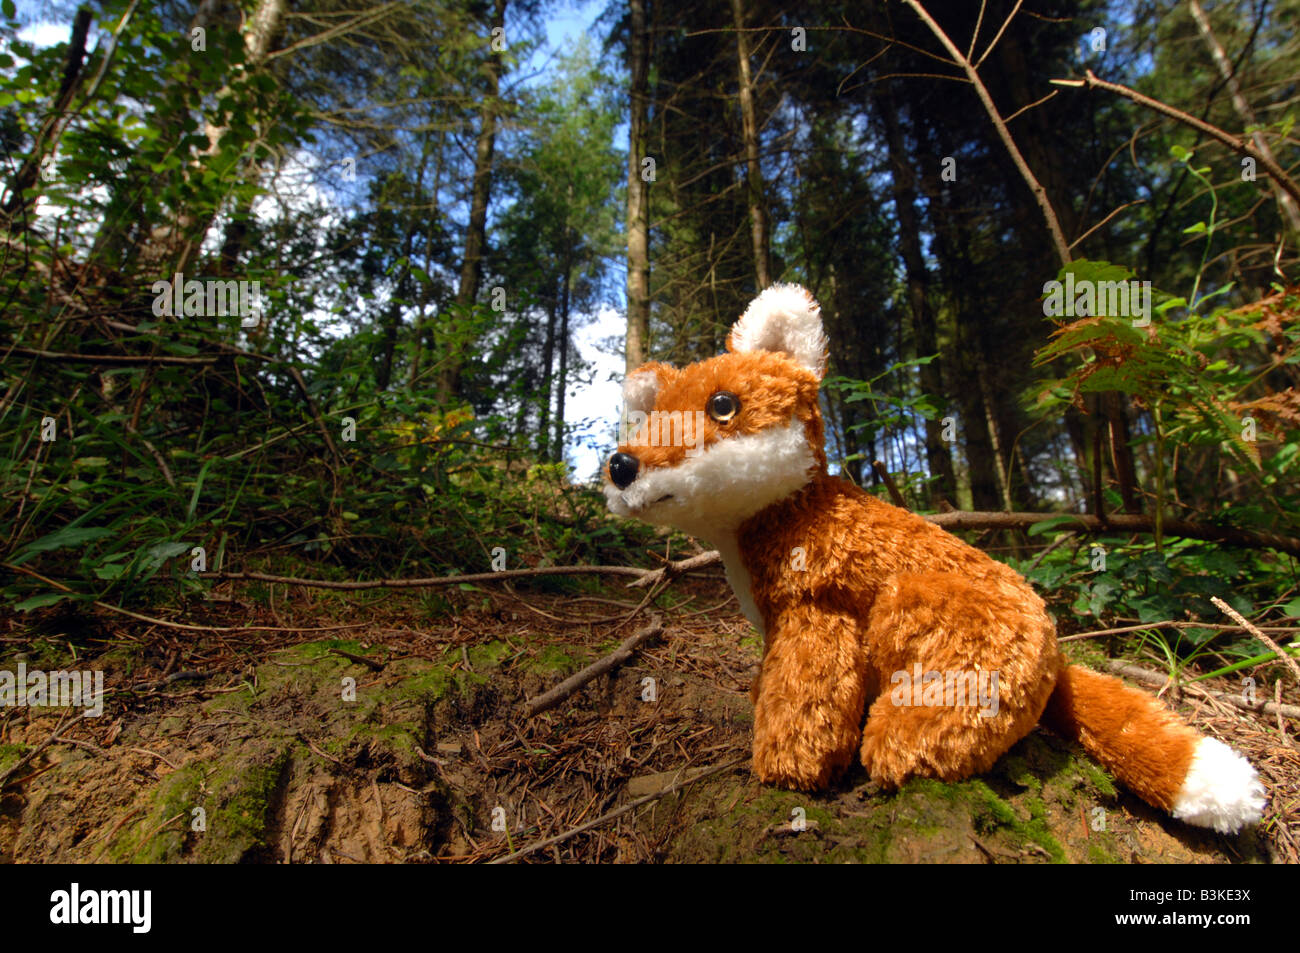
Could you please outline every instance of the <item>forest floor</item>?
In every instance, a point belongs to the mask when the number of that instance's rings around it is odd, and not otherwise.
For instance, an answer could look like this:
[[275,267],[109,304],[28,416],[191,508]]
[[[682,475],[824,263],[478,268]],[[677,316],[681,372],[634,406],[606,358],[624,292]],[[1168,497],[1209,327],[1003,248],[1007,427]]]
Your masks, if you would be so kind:
[[[1173,703],[1191,723],[1248,754],[1270,792],[1264,823],[1232,837],[1184,826],[1116,787],[1080,750],[1037,728],[986,775],[963,783],[913,782],[896,792],[877,791],[858,765],[826,793],[809,795],[763,787],[749,773],[752,711],[748,690],[760,658],[759,642],[716,572],[675,581],[661,637],[551,710],[527,718],[522,704],[608,652],[647,621],[625,589],[591,580],[514,590],[352,593],[228,583],[163,626],[97,611],[93,615],[47,610],[0,622],[0,669],[102,669],[109,697],[102,716],[72,722],[66,709],[0,708],[0,834],[0,862],[480,862],[507,859],[568,862],[770,862],[1173,863],[1298,862],[1300,839],[1300,747],[1271,719],[1190,695]],[[1282,701],[1300,703],[1293,684]]]

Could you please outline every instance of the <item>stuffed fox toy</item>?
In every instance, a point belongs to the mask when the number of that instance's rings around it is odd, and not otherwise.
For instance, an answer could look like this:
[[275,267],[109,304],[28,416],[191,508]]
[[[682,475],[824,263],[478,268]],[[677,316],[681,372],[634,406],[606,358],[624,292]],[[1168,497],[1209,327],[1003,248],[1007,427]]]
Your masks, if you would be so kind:
[[1040,721],[1082,747],[1144,800],[1189,823],[1232,833],[1260,818],[1265,796],[1254,771],[1241,754],[1185,725],[1158,701],[1114,678],[1063,661],[1045,604],[1017,572],[921,518],[828,474],[818,394],[828,352],[818,304],[799,286],[775,285],[758,296],[730,331],[727,353],[680,369],[650,362],[628,376],[623,387],[627,414],[636,423],[607,464],[605,494],[612,513],[684,530],[716,545],[741,608],[764,636],[764,656],[752,693],[755,705],[752,769],[761,782],[804,790],[823,789],[857,755],[875,783],[890,789],[915,776],[954,781],[984,772]]

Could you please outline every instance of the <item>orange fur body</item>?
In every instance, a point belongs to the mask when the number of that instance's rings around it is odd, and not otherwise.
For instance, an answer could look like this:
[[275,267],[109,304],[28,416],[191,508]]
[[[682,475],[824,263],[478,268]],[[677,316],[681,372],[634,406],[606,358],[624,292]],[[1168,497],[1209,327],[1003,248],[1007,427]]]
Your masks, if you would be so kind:
[[[622,443],[606,470],[606,494],[613,511],[685,529],[718,545],[742,606],[765,634],[763,663],[755,685],[754,772],[764,782],[805,790],[825,788],[857,756],[875,782],[892,788],[915,776],[955,780],[983,772],[1041,720],[1081,745],[1134,791],[1154,805],[1220,830],[1234,830],[1256,818],[1263,797],[1245,760],[1219,745],[1193,764],[1203,738],[1155,700],[1113,678],[1064,664],[1046,606],[1020,574],[913,513],[890,505],[828,473],[818,392],[826,354],[817,305],[802,289],[778,285],[758,298],[728,337],[729,353],[680,369],[649,363],[630,376],[624,390],[630,408],[650,415],[703,414],[692,443],[648,439],[644,428]],[[1225,764],[1233,790],[1213,790]],[[992,684],[994,692],[972,703],[975,686]]]

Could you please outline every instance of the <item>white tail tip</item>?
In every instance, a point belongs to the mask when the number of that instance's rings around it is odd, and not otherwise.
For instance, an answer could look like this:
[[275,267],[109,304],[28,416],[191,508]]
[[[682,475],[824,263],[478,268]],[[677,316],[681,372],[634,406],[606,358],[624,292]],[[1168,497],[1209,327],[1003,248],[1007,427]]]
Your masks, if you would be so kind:
[[1206,737],[1198,742],[1188,773],[1176,799],[1172,812],[1173,817],[1190,824],[1211,828],[1221,833],[1234,833],[1261,818],[1265,800],[1264,790],[1255,771],[1244,757],[1218,740]]

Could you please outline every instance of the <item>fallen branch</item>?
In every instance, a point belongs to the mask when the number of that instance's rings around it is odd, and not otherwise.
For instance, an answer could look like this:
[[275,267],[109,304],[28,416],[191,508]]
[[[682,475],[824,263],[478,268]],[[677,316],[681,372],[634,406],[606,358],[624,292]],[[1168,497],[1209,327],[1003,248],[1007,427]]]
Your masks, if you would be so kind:
[[186,680],[202,680],[208,678],[209,674],[194,670],[182,670],[155,680],[136,683],[118,691],[146,692],[155,690],[177,681]]
[[421,588],[464,583],[492,582],[531,577],[558,575],[584,575],[617,574],[641,577],[660,570],[646,570],[628,566],[578,566],[544,567],[481,573],[407,579],[389,578],[369,580],[341,581],[281,576],[255,571],[212,571],[195,574],[200,578],[206,578],[235,581],[252,580],[315,588],[343,590],[363,590],[387,588]]
[[[1097,515],[1049,513],[955,511],[949,513],[931,514],[924,517],[930,522],[949,530],[964,529],[1025,529],[1038,523],[1069,516],[1071,523],[1062,523],[1061,529],[1080,528],[1093,532],[1154,533],[1154,521],[1150,516],[1130,514],[1112,514],[1102,520]],[[1300,557],[1300,538],[1275,533],[1193,523],[1187,521],[1166,519],[1162,522],[1164,535],[1204,540],[1249,548],[1269,548]]]
[[662,622],[656,619],[627,639],[613,652],[565,680],[546,692],[528,701],[525,706],[525,716],[531,717],[558,705],[589,682],[621,665],[631,658],[640,646],[663,632]]
[[335,655],[366,666],[377,672],[382,672],[387,664],[368,657],[355,654],[336,648],[330,650],[330,653]]
[[[624,575],[636,577],[627,587],[634,588],[650,586],[695,570],[720,564],[722,556],[715,550],[670,563],[657,569],[649,570],[628,566],[553,566],[423,578],[340,581],[281,576],[255,571],[213,571],[196,574],[200,578],[231,580],[251,580],[324,589],[359,590],[386,588],[419,588],[464,583],[492,582],[551,575]],[[1026,529],[1038,523],[1069,517],[1071,522],[1061,526],[1062,531],[1082,530],[1090,532],[1153,533],[1155,523],[1149,515],[1115,514],[1102,519],[1090,514],[1039,513],[988,511],[951,511],[921,516],[926,520],[947,530]],[[1216,542],[1248,548],[1269,548],[1300,557],[1300,538],[1274,533],[1192,523],[1181,520],[1164,520],[1163,527],[1165,535]]]
[[628,584],[627,588],[637,588],[653,586],[694,570],[715,565],[721,562],[721,554],[715,550],[674,562],[655,570],[638,570],[640,578]]
[[[1079,633],[1058,637],[1057,642],[1065,642],[1112,635],[1164,628],[1200,628],[1223,631],[1245,631],[1241,625],[1209,623],[1181,620],[1163,620]],[[1300,628],[1293,626],[1265,626],[1261,631],[1289,634],[1298,632]]]
[[[1260,712],[1279,713],[1288,717],[1300,718],[1300,706],[1260,701],[1250,702],[1238,695],[1213,691],[1184,683],[1183,687],[1249,711]],[[1117,660],[1111,660],[1104,663],[1104,667],[1110,672],[1122,675],[1158,688],[1163,688],[1171,682],[1168,677],[1157,672]]]
[[542,840],[505,856],[488,862],[492,864],[505,864],[558,843],[591,829],[683,788],[688,785],[741,764],[747,759],[743,757],[708,769],[695,776],[674,783],[659,791],[640,798],[595,819],[556,836]]
[[1300,666],[1290,654],[1283,651],[1279,644],[1250,622],[1219,597],[1215,596],[1210,599],[1216,607],[1232,618],[1252,635],[1264,644],[1289,666],[1299,685],[1300,683]]
[[84,711],[65,723],[60,723],[50,735],[50,736],[22,757],[12,766],[0,775],[0,790],[2,790],[11,777],[29,764],[42,752],[51,745],[63,741],[60,737],[62,732],[89,716],[89,712]]

